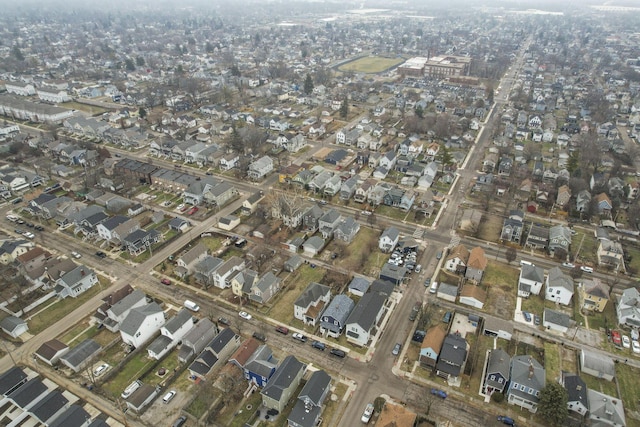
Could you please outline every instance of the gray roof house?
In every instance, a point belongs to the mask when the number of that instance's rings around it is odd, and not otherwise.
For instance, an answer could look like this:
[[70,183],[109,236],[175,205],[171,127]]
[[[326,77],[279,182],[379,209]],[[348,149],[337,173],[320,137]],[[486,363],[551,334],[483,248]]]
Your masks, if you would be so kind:
[[321,284],[312,281],[300,295],[294,303],[294,318],[301,320],[306,324],[309,324],[314,326],[319,319],[325,308],[331,299],[331,291],[329,286]]
[[320,330],[321,334],[337,338],[341,335],[345,327],[348,318],[354,308],[355,304],[349,297],[343,294],[339,294],[333,298],[322,314],[320,321]]
[[567,408],[571,411],[583,416],[589,411],[589,405],[587,393],[587,384],[576,374],[563,371],[561,373],[561,383],[567,392],[568,396]]
[[538,295],[545,280],[544,277],[544,269],[543,269],[534,265],[523,264],[521,268],[518,285],[518,296],[527,298],[531,294]]
[[212,321],[207,318],[202,318],[196,325],[191,328],[183,338],[178,355],[178,359],[181,363],[185,363],[195,355],[199,354],[206,346],[207,344],[211,342],[218,332],[218,328]]
[[15,366],[0,374],[0,396],[7,396],[28,381],[28,375],[20,368]]
[[467,349],[468,345],[465,339],[458,334],[449,333],[444,340],[438,358],[436,365],[436,375],[447,380],[454,378],[458,378],[461,374],[467,357]]
[[84,265],[78,265],[76,268],[62,275],[56,282],[55,290],[59,298],[65,298],[69,296],[74,298],[81,294],[94,285],[98,283],[98,279],[94,271]]
[[300,383],[302,377],[306,371],[307,366],[290,354],[282,362],[261,392],[262,398],[262,403],[266,408],[275,409],[282,412]]
[[119,330],[119,325],[133,308],[137,308],[146,304],[146,296],[141,290],[137,289],[132,292],[112,305],[106,312],[108,319],[112,321],[107,323],[107,319],[104,320],[105,324],[110,331],[115,332]]
[[98,343],[91,339],[86,339],[65,354],[60,359],[62,363],[77,373],[91,360],[93,356],[99,352],[102,348]]
[[348,292],[356,296],[360,297],[364,295],[370,287],[371,283],[370,281],[363,277],[355,276],[351,281],[348,286]]
[[597,427],[612,426],[621,427],[626,426],[626,421],[622,399],[604,394],[595,390],[589,389],[587,393],[588,398],[589,412],[588,416],[590,423],[589,425]]
[[486,372],[483,385],[483,390],[485,394],[491,394],[494,392],[503,393],[509,381],[509,376],[511,364],[511,357],[503,350],[498,348],[490,351],[489,360],[487,364]]
[[193,375],[202,378],[210,372],[219,362],[226,363],[228,358],[240,346],[240,336],[235,334],[230,328],[223,328],[204,349],[189,367],[189,372]]
[[0,321],[0,327],[5,333],[14,338],[16,338],[29,330],[28,326],[26,321],[20,318],[12,315],[6,317]]
[[400,233],[398,229],[392,226],[384,230],[379,239],[379,247],[382,252],[390,252],[394,249],[398,242]]
[[347,337],[347,341],[360,346],[366,346],[376,332],[376,327],[384,312],[385,304],[387,297],[379,293],[366,293],[353,309],[346,321],[345,327],[345,332]]
[[269,271],[260,278],[251,288],[249,296],[249,299],[260,304],[265,304],[277,293],[280,288],[280,279],[270,271]]
[[618,324],[636,328],[640,327],[640,292],[635,287],[631,287],[624,290],[618,299],[618,303],[616,306],[616,311]]
[[571,231],[569,228],[562,225],[557,225],[549,228],[549,240],[548,249],[551,254],[558,250],[562,250],[565,254],[569,252],[569,248],[571,244]]
[[157,333],[165,322],[164,312],[160,306],[153,301],[152,303],[131,309],[120,325],[120,330],[122,341],[136,348],[141,346]]
[[561,269],[557,266],[550,269],[547,277],[546,284],[545,299],[565,305],[569,305],[570,302],[574,293],[574,283],[571,277],[563,273]]
[[301,391],[295,404],[287,419],[289,427],[315,427],[318,423],[321,414],[324,401],[330,390],[331,384],[331,377],[323,370],[318,370],[313,373]]
[[581,372],[588,374],[595,377],[609,381],[613,380],[615,376],[615,365],[613,359],[607,356],[594,353],[582,349],[580,355],[580,364]]
[[186,334],[194,325],[193,317],[187,309],[181,309],[178,313],[166,322],[160,329],[161,334],[147,347],[147,350],[149,357],[159,360],[173,348],[177,345]]
[[305,255],[312,257],[316,256],[324,247],[326,243],[324,239],[319,236],[312,236],[304,242],[302,246],[304,251]]
[[537,412],[540,393],[545,385],[545,370],[538,361],[529,356],[524,355],[522,356],[514,356],[511,363],[510,380],[509,388],[507,392],[507,400],[509,404],[516,405],[533,413]]
[[347,243],[351,243],[355,238],[360,229],[360,224],[355,219],[351,217],[347,217],[341,222],[334,231],[334,237]]
[[543,314],[542,324],[546,329],[562,333],[566,333],[571,324],[571,317],[564,313],[545,308]]

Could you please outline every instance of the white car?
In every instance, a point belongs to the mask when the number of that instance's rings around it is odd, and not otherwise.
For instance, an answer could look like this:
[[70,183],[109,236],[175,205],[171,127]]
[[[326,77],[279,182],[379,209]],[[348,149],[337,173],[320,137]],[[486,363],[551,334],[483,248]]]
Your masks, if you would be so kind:
[[77,259],[81,258],[81,254],[77,253],[79,252],[73,251],[71,253],[72,257]]
[[632,343],[632,349],[634,353],[640,353],[640,344],[637,340],[633,340]]
[[163,399],[162,399],[164,404],[168,404],[175,396],[177,394],[176,390],[172,390],[170,391],[164,395]]
[[575,265],[573,263],[567,262],[563,262],[562,265],[563,267],[570,268],[575,268]]
[[252,318],[252,316],[248,313],[244,311],[240,311],[239,314],[240,317],[246,320],[251,320]]
[[622,344],[624,348],[630,348],[631,346],[631,342],[628,336],[627,335],[623,335],[622,338]]
[[28,238],[31,239],[32,239],[36,236],[33,233],[26,231],[23,234],[23,236]]
[[372,416],[374,411],[374,407],[372,403],[368,403],[362,415],[361,420],[364,423],[368,423],[370,420]]
[[178,205],[176,209],[179,210],[180,210],[184,209],[186,205],[183,203],[182,203]]
[[97,377],[104,373],[109,367],[109,365],[105,363],[101,364],[101,365],[94,369],[93,373],[95,377]]

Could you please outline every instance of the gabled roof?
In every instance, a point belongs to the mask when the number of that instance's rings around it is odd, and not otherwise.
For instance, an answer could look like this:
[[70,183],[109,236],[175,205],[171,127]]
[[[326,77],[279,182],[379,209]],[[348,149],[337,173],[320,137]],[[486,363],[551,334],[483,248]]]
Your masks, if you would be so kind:
[[299,361],[295,356],[289,355],[282,362],[274,374],[269,380],[261,393],[262,394],[275,400],[279,401],[282,396],[283,391],[289,387],[295,377],[297,377],[300,372],[306,370],[306,365]]
[[470,253],[466,248],[464,245],[460,244],[453,248],[449,254],[446,259],[449,260],[453,259],[458,258],[463,261],[463,263],[467,264],[470,254]]
[[[140,289],[135,289],[130,293],[125,296],[112,305],[109,310],[113,313],[116,317],[121,315],[132,308],[136,304],[147,299],[145,295]],[[123,291],[126,292],[127,290],[123,288]]]
[[447,332],[441,325],[438,325],[429,329],[426,333],[421,346],[422,349],[430,348],[437,354],[439,354]]
[[546,308],[545,308],[543,313],[543,317],[544,321],[565,327],[569,327],[571,323],[571,319],[569,315]]
[[[592,425],[603,426],[603,425],[612,426],[625,426],[626,422],[622,400],[599,392],[595,390],[589,389],[587,393],[589,404],[589,417],[592,421]],[[603,422],[597,422],[601,420]]]
[[544,282],[544,270],[540,267],[533,265],[523,264],[521,270],[520,279],[525,279],[536,282],[540,283]]
[[131,309],[130,311],[120,325],[120,331],[131,336],[136,334],[147,318],[147,317],[158,313],[162,313],[162,308],[157,303],[153,302],[152,303]]
[[237,338],[237,335],[229,328],[224,328],[218,334],[211,342],[208,347],[217,355],[221,353],[229,343]]
[[387,299],[387,297],[378,293],[373,293],[367,292],[360,300],[351,312],[345,324],[356,324],[366,331],[370,331],[375,323],[376,318],[382,307]]
[[178,313],[169,320],[166,323],[162,328],[165,329],[170,333],[174,333],[193,318],[191,314],[187,309],[181,309]]
[[585,279],[581,282],[584,289],[585,294],[589,295],[593,297],[598,298],[609,299],[610,287],[598,278],[594,277],[589,279]]
[[583,404],[588,411],[589,405],[587,394],[587,386],[583,379],[576,374],[569,373],[562,371],[562,382],[564,387],[567,391],[568,395],[568,402],[578,402]]
[[61,351],[68,349],[67,345],[56,339],[54,339],[46,342],[41,345],[36,352],[39,356],[46,360],[50,360],[54,357]]
[[49,424],[49,427],[79,427],[84,426],[91,417],[87,411],[77,404],[73,404],[62,414],[58,417],[57,417],[53,423]]
[[331,377],[323,370],[316,370],[311,376],[303,388],[298,396],[298,398],[303,400],[308,399],[316,406],[322,405],[327,389],[330,385],[331,381]]
[[527,392],[527,387],[531,388],[535,391],[539,391],[543,389],[545,385],[545,370],[538,361],[526,355],[512,357],[510,376],[511,384],[517,383],[525,386],[525,391],[511,387],[508,393],[514,393],[530,401],[538,401],[538,397]]
[[29,380],[25,384],[11,392],[7,397],[13,400],[19,407],[24,408],[34,400],[48,390],[47,386],[42,381],[38,376]]
[[481,247],[475,247],[469,252],[469,256],[466,267],[484,271],[486,268],[488,262],[484,251]]
[[0,375],[0,395],[5,396],[16,388],[18,385],[23,383],[27,379],[27,375],[21,368],[14,366]]
[[491,350],[488,363],[487,369],[486,371],[487,375],[496,373],[502,375],[505,379],[509,380],[509,373],[511,365],[511,357],[503,350],[498,348]]
[[386,237],[392,241],[396,241],[399,237],[399,230],[392,226],[387,228],[386,228],[381,235],[381,239]]
[[65,360],[69,364],[72,366],[78,367],[85,361],[91,357],[101,349],[101,345],[91,339],[86,339],[79,344],[64,355],[61,359]]
[[69,401],[59,390],[54,390],[48,394],[28,410],[39,420],[43,423],[45,423],[49,420],[69,403]]
[[304,307],[308,307],[311,303],[316,301],[323,296],[330,292],[330,287],[326,285],[320,284],[315,282],[311,282],[307,287],[300,295],[295,302],[294,306]]
[[550,287],[561,287],[572,293],[573,293],[574,289],[574,284],[573,279],[569,276],[564,274],[560,268],[557,266],[549,270],[548,277],[548,282]]
[[258,348],[260,344],[257,340],[252,337],[244,341],[243,341],[239,347],[230,358],[229,362],[236,364],[239,368],[244,368],[245,365],[250,359],[254,353]]

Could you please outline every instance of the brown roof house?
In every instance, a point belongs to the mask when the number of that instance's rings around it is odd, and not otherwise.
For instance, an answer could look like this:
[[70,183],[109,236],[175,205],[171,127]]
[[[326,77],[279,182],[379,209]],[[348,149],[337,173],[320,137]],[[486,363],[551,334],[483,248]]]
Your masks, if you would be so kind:
[[462,289],[460,294],[459,301],[461,304],[465,304],[471,306],[475,308],[482,309],[487,298],[487,293],[479,286],[471,284],[465,284]]
[[56,339],[53,339],[42,344],[35,353],[38,358],[44,362],[52,366],[57,363],[61,356],[63,356],[70,349],[67,345]]
[[447,333],[445,328],[441,324],[428,330],[423,340],[419,356],[419,360],[422,367],[427,368],[434,369],[445,337]]
[[453,248],[447,257],[444,265],[446,270],[452,272],[461,274],[465,272],[469,258],[470,254],[464,245],[459,245]]
[[482,280],[483,275],[487,265],[487,259],[485,255],[484,250],[480,247],[474,247],[469,254],[466,271],[465,274],[465,278],[472,280],[478,283]]

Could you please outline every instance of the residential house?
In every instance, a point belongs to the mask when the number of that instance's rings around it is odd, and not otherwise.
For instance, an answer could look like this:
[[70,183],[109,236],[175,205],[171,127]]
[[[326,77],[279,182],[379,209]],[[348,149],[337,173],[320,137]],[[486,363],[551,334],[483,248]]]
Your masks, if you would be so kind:
[[195,265],[204,259],[209,256],[209,251],[206,245],[201,242],[197,243],[197,244],[182,255],[177,258],[175,262],[176,265],[175,272],[179,277],[184,277],[193,273]]
[[192,327],[182,339],[182,344],[179,349],[178,358],[179,362],[184,363],[188,362],[193,357],[199,354],[203,351],[207,344],[209,344],[218,333],[218,328],[212,321],[205,317]]
[[241,213],[244,215],[250,215],[254,213],[257,209],[260,202],[264,197],[264,192],[260,191],[253,194],[243,201],[241,209]]
[[459,293],[459,286],[456,284],[451,284],[444,282],[440,282],[437,289],[436,297],[443,299],[450,302],[455,303]]
[[447,380],[456,379],[461,376],[468,352],[468,345],[465,339],[460,334],[454,333],[450,333],[445,338],[436,365],[436,375]]
[[623,427],[627,425],[625,415],[622,399],[604,394],[596,390],[588,389],[587,393],[589,410],[588,415],[589,422],[591,426]]
[[483,385],[483,393],[490,395],[495,392],[499,393],[503,393],[505,390],[510,378],[511,358],[504,350],[499,348],[490,350],[489,358],[487,363]]
[[324,239],[319,236],[312,236],[304,242],[302,246],[304,252],[306,256],[313,257],[319,254],[325,246],[326,242]]
[[549,234],[548,247],[549,253],[553,255],[558,250],[562,251],[561,254],[568,254],[571,241],[571,229],[562,225],[557,225],[549,228]]
[[605,193],[601,193],[595,196],[597,205],[598,213],[608,215],[606,214],[610,214],[612,209],[613,209],[613,205],[609,196]]
[[280,290],[280,282],[281,280],[270,271],[269,271],[256,282],[255,281],[250,289],[249,298],[250,300],[260,304],[265,304]]
[[85,339],[62,356],[60,357],[60,361],[76,373],[80,372],[102,348],[97,342],[91,339]]
[[232,286],[230,281],[232,276],[235,272],[243,270],[246,266],[245,260],[236,256],[232,256],[216,269],[214,273],[213,272],[214,285],[219,288],[224,289]]
[[624,257],[624,251],[621,243],[617,241],[605,240],[600,240],[596,255],[598,260],[598,265],[610,269],[614,271],[625,270]]
[[527,298],[531,294],[538,295],[544,282],[544,269],[543,269],[534,265],[524,264],[521,267],[518,284],[518,296]]
[[341,221],[334,231],[334,237],[337,239],[349,244],[354,240],[356,236],[360,229],[360,224],[353,217],[348,217]]
[[263,388],[276,370],[278,361],[273,356],[272,350],[266,345],[261,345],[254,337],[244,341],[241,345],[231,357],[229,361],[242,369],[245,379],[259,387]]
[[241,337],[237,335],[229,328],[223,328],[208,344],[190,365],[188,369],[190,374],[198,378],[202,379],[216,367],[227,362],[228,358],[236,351],[240,344]]
[[396,246],[399,240],[399,236],[400,234],[398,229],[392,226],[385,229],[381,235],[379,239],[379,247],[381,251],[387,253],[392,251]]
[[262,398],[262,405],[269,409],[274,409],[282,412],[300,383],[302,377],[306,371],[307,366],[290,354],[282,362],[261,392]]
[[335,338],[339,338],[346,326],[350,315],[354,309],[355,305],[354,300],[343,294],[339,294],[332,299],[322,314],[320,321],[320,333]]
[[385,263],[381,269],[379,273],[379,278],[380,280],[389,282],[395,285],[399,285],[404,281],[405,277],[409,271],[406,267],[402,266],[397,266],[389,263]]
[[610,357],[581,349],[580,354],[580,368],[581,372],[606,381],[613,381],[616,374],[615,364],[614,360]]
[[524,212],[519,210],[511,210],[508,217],[504,220],[503,225],[501,232],[501,240],[508,242],[520,243],[523,231],[523,226]]
[[207,288],[210,286],[215,285],[215,281],[216,275],[218,269],[224,262],[222,259],[215,257],[209,255],[204,258],[193,267],[193,272],[194,276],[198,282],[203,284]]
[[571,196],[571,191],[568,185],[563,185],[558,188],[558,190],[556,200],[556,204],[558,207],[565,208],[568,204],[570,200]]
[[334,209],[330,209],[318,220],[318,224],[319,230],[322,234],[323,238],[326,239],[333,237],[333,233],[340,223],[341,217],[340,213]]
[[546,379],[545,374],[545,370],[539,362],[530,356],[523,355],[521,356],[514,356],[511,361],[510,382],[507,392],[507,401],[509,404],[516,405],[533,413],[537,412],[540,393],[545,386]]
[[370,287],[372,283],[364,277],[354,276],[350,283],[349,283],[347,291],[351,294],[356,296],[361,297],[365,294]]
[[487,299],[487,295],[486,291],[479,286],[469,283],[463,285],[460,295],[459,302],[462,304],[468,305],[478,309],[482,309]]
[[477,283],[480,283],[488,262],[483,249],[480,247],[475,247],[469,252],[469,256],[466,264],[465,279],[472,280]]
[[259,275],[256,271],[246,268],[243,270],[238,272],[232,277],[231,282],[231,287],[233,294],[242,297],[247,296],[251,294],[253,286],[259,281]]
[[61,275],[56,282],[55,290],[59,298],[65,298],[69,296],[75,298],[99,282],[96,273],[91,269],[83,265],[78,265],[72,270]]
[[549,240],[549,228],[545,227],[541,225],[532,224],[526,241],[524,245],[533,249],[547,249],[548,244]]
[[543,314],[542,324],[547,330],[551,330],[556,332],[565,333],[567,332],[571,324],[571,320],[570,316],[564,313],[545,308]]
[[17,338],[24,333],[28,331],[29,327],[26,321],[20,318],[13,315],[9,315],[0,321],[0,329],[13,338]]
[[505,339],[506,340],[511,340],[513,333],[513,326],[511,322],[495,317],[489,315],[485,315],[484,318],[483,329],[482,333],[487,336]]
[[314,427],[318,425],[321,420],[322,407],[327,396],[331,388],[331,377],[323,370],[316,370],[311,376],[302,389],[294,406],[287,419],[289,427]]
[[123,242],[129,252],[133,256],[137,256],[144,252],[154,244],[158,243],[163,235],[154,229],[148,230],[138,229],[124,237]]
[[260,180],[273,171],[273,160],[268,156],[263,156],[250,164],[248,170],[248,177],[253,180]]
[[453,248],[447,256],[446,256],[444,264],[445,269],[448,271],[459,274],[464,274],[467,267],[467,263],[469,259],[470,253],[464,246],[460,244]]
[[152,303],[131,309],[120,325],[120,330],[122,341],[131,346],[137,348],[147,342],[153,335],[157,333],[165,322],[164,313],[158,303],[152,302]]
[[597,277],[586,279],[583,278],[580,286],[581,300],[583,301],[582,308],[589,311],[603,312],[609,299],[610,293],[610,287]]
[[447,334],[446,328],[438,324],[437,326],[430,328],[426,333],[422,342],[419,357],[420,365],[424,368],[434,370],[445,338]]
[[556,266],[550,269],[547,276],[546,281],[545,299],[561,304],[566,306],[570,304],[574,291],[574,284],[573,279],[569,276],[564,274],[560,268]]
[[321,207],[317,204],[314,203],[304,214],[302,217],[302,221],[303,225],[305,231],[309,233],[314,233],[318,230],[319,226],[319,221],[325,214]]
[[125,289],[123,292],[128,292],[124,296],[120,297],[116,302],[111,301],[111,306],[107,308],[105,313],[106,317],[103,318],[103,323],[110,331],[115,332],[119,331],[119,326],[133,308],[141,307],[147,303],[145,293],[138,289],[129,291]]
[[36,245],[33,242],[25,240],[4,240],[0,245],[0,264],[7,265],[14,262],[18,257],[26,253]]
[[588,389],[586,384],[579,375],[572,373],[561,371],[561,377],[560,382],[567,392],[568,398],[567,405],[567,409],[580,415],[580,416],[584,416],[589,410],[588,394],[587,391]]
[[640,293],[635,287],[631,287],[624,290],[618,298],[618,305],[616,305],[616,315],[618,318],[618,325],[625,325],[632,328],[640,328]]
[[[294,304],[294,318],[303,321],[304,325],[308,324],[315,326],[325,308],[331,299],[331,292],[330,287],[325,285],[314,282],[311,282],[295,301]],[[320,333],[324,333],[322,329]]]
[[346,322],[346,331],[347,341],[360,346],[366,346],[377,331],[377,325],[385,311],[386,296],[378,293],[373,293],[369,292],[364,295],[353,309]]
[[576,197],[576,210],[579,212],[588,212],[589,210],[589,206],[591,202],[591,197],[592,197],[589,191],[585,189],[579,192]]
[[148,356],[153,359],[159,360],[179,343],[186,334],[193,328],[194,324],[193,315],[186,309],[181,309],[178,313],[166,322],[160,329],[160,336],[155,339],[147,348]]

